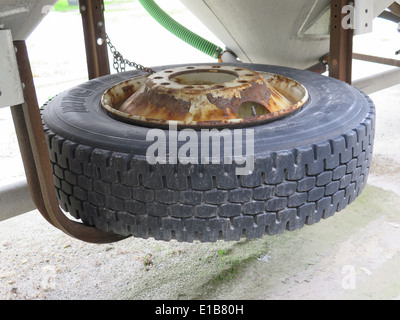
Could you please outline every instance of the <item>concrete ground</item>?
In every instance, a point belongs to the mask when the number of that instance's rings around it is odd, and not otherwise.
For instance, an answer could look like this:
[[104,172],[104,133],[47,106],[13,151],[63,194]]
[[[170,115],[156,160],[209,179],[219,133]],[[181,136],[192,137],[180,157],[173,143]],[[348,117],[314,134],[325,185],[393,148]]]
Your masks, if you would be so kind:
[[[400,167],[399,143],[400,139],[400,85],[371,95],[377,107],[377,129],[374,159],[368,186],[357,200],[345,210],[315,225],[281,235],[248,241],[187,244],[130,238],[117,243],[102,245],[87,244],[70,238],[51,226],[35,211],[0,223],[0,300],[57,299],[91,300],[96,299],[251,299],[400,299],[400,291]],[[53,12],[28,40],[39,99],[41,103],[59,92],[85,80],[86,72],[80,17],[76,12],[60,13]],[[134,1],[126,12],[116,5],[106,15],[108,31],[116,46],[130,58],[147,65],[209,61],[207,57],[181,44],[162,30],[154,27],[152,22]],[[0,171],[1,183],[6,183],[24,175],[8,109],[0,109]],[[388,24],[377,25],[377,35],[369,38],[362,36],[354,46],[364,53],[372,54],[383,53],[388,55],[397,50],[399,34],[387,32]],[[169,1],[171,13],[178,19],[191,23],[191,28],[212,40],[218,41],[176,1]],[[374,65],[355,62],[355,77],[383,68]],[[160,52],[156,46],[168,44],[167,48],[184,48],[177,53]],[[152,32],[139,32],[134,23],[153,26]]]

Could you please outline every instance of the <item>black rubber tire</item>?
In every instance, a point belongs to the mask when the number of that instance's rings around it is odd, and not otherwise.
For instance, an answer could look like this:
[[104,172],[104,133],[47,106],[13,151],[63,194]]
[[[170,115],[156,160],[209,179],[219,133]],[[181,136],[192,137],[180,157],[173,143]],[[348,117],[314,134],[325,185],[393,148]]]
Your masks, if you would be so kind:
[[238,240],[244,236],[250,239],[262,237],[266,233],[271,235],[313,224],[343,209],[358,197],[366,184],[372,158],[374,134],[375,110],[373,102],[364,94],[355,88],[337,80],[306,71],[282,67],[250,64],[244,66],[254,70],[280,74],[297,80],[307,88],[310,98],[308,104],[298,113],[272,123],[255,126],[255,171],[249,176],[235,176],[235,165],[149,165],[145,158],[145,152],[151,143],[146,141],[147,128],[118,122],[107,115],[100,106],[101,95],[112,85],[141,74],[137,71],[102,77],[80,85],[59,95],[46,104],[41,111],[54,174],[55,184],[61,207],[71,215],[89,225],[124,236],[131,235],[142,238],[154,237],[159,240],[195,241],[212,242],[222,238],[227,241]]

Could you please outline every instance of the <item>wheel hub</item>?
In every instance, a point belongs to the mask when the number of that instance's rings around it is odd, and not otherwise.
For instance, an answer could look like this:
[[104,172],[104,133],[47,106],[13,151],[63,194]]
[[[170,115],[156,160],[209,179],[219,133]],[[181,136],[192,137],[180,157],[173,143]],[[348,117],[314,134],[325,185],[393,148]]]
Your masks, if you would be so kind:
[[302,108],[308,99],[307,90],[297,81],[281,76],[257,72],[249,69],[236,66],[214,65],[207,66],[201,65],[164,70],[145,77],[139,77],[119,84],[111,88],[103,95],[102,106],[110,115],[122,121],[147,126],[168,126],[172,120],[180,127],[217,127],[240,126],[272,121],[292,113]]

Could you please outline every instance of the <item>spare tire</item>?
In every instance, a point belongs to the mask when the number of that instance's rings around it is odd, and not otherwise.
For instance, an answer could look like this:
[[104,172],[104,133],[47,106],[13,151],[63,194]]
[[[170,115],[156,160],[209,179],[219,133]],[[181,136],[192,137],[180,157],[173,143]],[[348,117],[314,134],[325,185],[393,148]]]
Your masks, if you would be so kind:
[[149,164],[146,158],[146,151],[152,143],[145,139],[150,128],[121,122],[113,118],[102,109],[100,102],[103,93],[114,84],[142,75],[136,71],[107,76],[92,80],[60,94],[43,106],[41,113],[53,168],[55,186],[61,207],[83,223],[121,235],[169,241],[173,239],[188,242],[198,240],[205,242],[239,240],[242,236],[251,239],[298,229],[307,224],[313,224],[340,211],[356,199],[366,184],[372,157],[374,134],[375,109],[373,102],[359,90],[343,82],[311,72],[278,66],[246,64],[249,69],[282,75],[298,81],[308,90],[309,101],[301,110],[294,114],[270,123],[255,125],[254,169],[251,175],[238,176],[235,171],[236,164]]

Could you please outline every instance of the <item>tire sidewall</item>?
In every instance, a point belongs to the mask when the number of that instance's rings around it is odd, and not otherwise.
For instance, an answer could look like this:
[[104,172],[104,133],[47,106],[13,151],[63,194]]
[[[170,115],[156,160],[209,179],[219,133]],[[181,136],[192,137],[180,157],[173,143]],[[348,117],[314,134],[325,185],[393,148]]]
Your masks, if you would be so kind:
[[[271,123],[252,126],[247,129],[254,129],[255,143],[255,158],[261,157],[267,153],[296,148],[319,143],[337,137],[353,129],[363,121],[371,110],[371,103],[365,95],[355,88],[343,82],[311,72],[290,68],[264,65],[244,64],[243,66],[254,70],[282,75],[293,79],[299,82],[308,90],[309,100],[303,109],[294,114]],[[96,148],[118,152],[123,152],[140,156],[145,156],[148,149],[153,142],[146,139],[149,131],[153,128],[134,125],[121,122],[110,117],[101,106],[101,98],[105,91],[117,83],[142,75],[142,72],[132,71],[119,74],[111,75],[92,80],[64,92],[57,96],[44,107],[42,113],[43,120],[47,127],[58,135],[76,143],[87,145]],[[175,66],[167,66],[156,70],[171,68]],[[168,137],[168,130],[163,129],[166,135]]]

